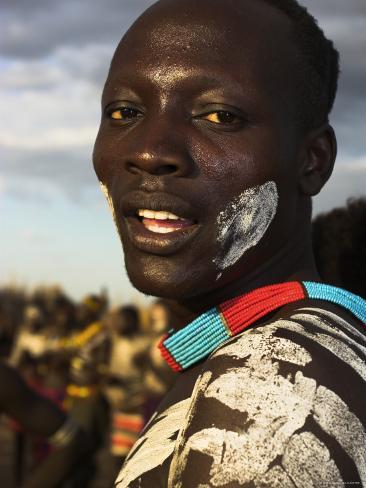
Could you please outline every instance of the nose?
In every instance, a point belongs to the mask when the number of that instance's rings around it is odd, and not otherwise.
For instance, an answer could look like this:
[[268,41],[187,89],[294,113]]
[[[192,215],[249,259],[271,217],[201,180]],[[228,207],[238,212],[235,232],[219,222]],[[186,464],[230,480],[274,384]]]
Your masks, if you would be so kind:
[[180,177],[189,176],[194,170],[194,163],[191,157],[185,138],[184,129],[178,127],[171,122],[160,119],[153,121],[142,121],[139,125],[132,130],[128,136],[130,149],[125,154],[125,169],[131,173],[138,174],[143,172],[158,176],[167,175]]

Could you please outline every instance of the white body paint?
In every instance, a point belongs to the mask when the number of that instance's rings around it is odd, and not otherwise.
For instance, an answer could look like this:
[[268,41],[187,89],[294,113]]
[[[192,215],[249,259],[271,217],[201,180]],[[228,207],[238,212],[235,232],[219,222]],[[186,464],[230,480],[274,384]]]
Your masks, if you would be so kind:
[[[354,341],[340,330],[329,326],[317,315],[296,313],[292,318],[304,320],[319,326],[319,333],[310,332],[299,323],[291,320],[280,320],[255,329],[246,331],[213,354],[212,357],[224,356],[245,360],[244,366],[230,368],[210,383],[204,382],[201,388],[200,408],[206,408],[202,398],[213,398],[232,410],[243,412],[246,422],[234,431],[217,428],[213,425],[191,435],[177,453],[171,466],[174,472],[170,477],[169,488],[183,488],[180,479],[187,465],[190,451],[196,451],[208,455],[212,459],[209,486],[220,487],[232,481],[242,485],[251,481],[257,486],[272,488],[316,487],[320,481],[336,485],[343,484],[342,477],[327,447],[311,432],[296,433],[305,423],[309,415],[330,436],[336,440],[355,463],[362,481],[366,485],[366,434],[360,421],[337,394],[298,371],[286,378],[279,373],[279,364],[275,359],[304,367],[313,360],[307,349],[290,340],[275,336],[278,329],[292,330],[320,344],[354,369],[363,378],[366,368],[359,363],[359,359],[349,346],[321,332],[329,331],[353,345]],[[269,469],[270,464],[278,457],[282,457],[281,465]],[[184,430],[189,429],[189,421]]]
[[[365,336],[354,327],[338,316],[331,312],[316,308],[303,308],[298,310],[295,314],[291,316],[291,319],[296,319],[305,313],[302,318],[306,317],[305,321],[310,322],[335,335],[352,345],[362,353],[366,354],[366,347],[361,345],[360,342],[365,342]],[[327,322],[327,319],[337,323],[351,334],[351,337],[349,336],[339,329],[329,326]],[[322,316],[325,316],[325,320],[319,316],[310,314],[312,313],[318,313]],[[352,339],[352,336],[361,340],[359,342]]]
[[282,464],[285,470],[295,483],[297,488],[303,487],[334,486],[344,486],[343,480],[337,467],[333,459],[332,460],[328,449],[313,433],[307,432],[293,435],[285,449],[282,461]]
[[278,194],[275,182],[270,181],[262,185],[247,189],[231,202],[218,216],[218,234],[217,239],[222,252],[213,260],[219,270],[223,270],[231,266],[237,262],[247,250],[257,245],[264,235],[273,219],[277,211],[278,199]]
[[[296,322],[284,321],[285,323],[281,325],[281,320],[279,323],[282,328],[285,324],[285,328],[297,332],[311,340],[315,341],[331,352],[350,366],[366,381],[366,370],[364,361],[346,344],[340,341],[335,338],[321,332],[321,329],[329,331],[335,335],[339,335],[343,339],[357,347],[363,348],[354,341],[341,332],[327,326],[319,317],[311,316],[307,314],[296,314],[291,317],[291,319],[300,319],[310,324],[319,326],[320,331],[315,334],[307,331],[305,327]],[[342,337],[343,334],[346,337]]]
[[180,428],[186,417],[191,400],[188,398],[170,407],[166,411],[151,419],[152,427],[147,427],[146,433],[140,437],[130,452],[122,469],[116,481],[117,488],[128,488],[130,483],[146,472],[160,465],[173,453],[175,442],[171,438]]
[[[316,488],[321,483],[340,486],[344,482],[327,446],[316,435],[305,428],[307,419],[311,417],[326,434],[335,440],[343,450],[354,462],[362,482],[366,487],[366,434],[361,422],[338,395],[298,369],[315,361],[307,349],[296,342],[276,335],[278,331],[288,330],[320,345],[353,369],[363,379],[366,367],[361,365],[356,350],[363,355],[365,340],[356,341],[358,332],[352,328],[347,336],[341,326],[342,320],[320,309],[299,309],[287,320],[279,320],[254,329],[247,330],[238,337],[232,339],[212,354],[212,358],[226,357],[240,360],[236,365],[226,369],[219,375],[209,368],[198,377],[191,397],[176,404],[154,418],[131,452],[117,480],[117,488],[127,488],[135,480],[145,486],[142,474],[161,465],[171,456],[168,488],[183,488],[182,476],[190,460],[190,452],[196,451],[210,457],[211,463],[209,477],[199,488],[224,486],[231,482],[241,484],[253,482],[254,486],[265,488]],[[190,433],[193,420],[206,408],[210,409],[212,398],[230,412],[243,413],[236,426],[228,417],[228,428],[218,428],[214,418],[204,429]],[[284,376],[279,368],[287,362],[292,372]],[[323,315],[328,315],[331,323],[317,315],[317,311]],[[170,439],[178,432],[177,441]]]
[[358,469],[360,477],[362,482],[362,486],[366,486],[366,433],[360,421],[349,409],[342,399],[333,392],[322,386],[318,386],[317,393],[314,404],[314,418],[324,431],[336,439],[342,447],[354,461]]
[[[211,371],[207,371],[197,378],[191,397],[191,404],[184,422],[181,427],[182,427],[176,443],[178,447],[183,444],[184,446],[184,440],[186,432],[190,425],[192,420],[194,417],[199,399],[203,396],[212,375]],[[175,455],[172,460],[168,480],[168,488],[183,488],[180,479],[186,463],[182,460],[180,453],[175,452]]]

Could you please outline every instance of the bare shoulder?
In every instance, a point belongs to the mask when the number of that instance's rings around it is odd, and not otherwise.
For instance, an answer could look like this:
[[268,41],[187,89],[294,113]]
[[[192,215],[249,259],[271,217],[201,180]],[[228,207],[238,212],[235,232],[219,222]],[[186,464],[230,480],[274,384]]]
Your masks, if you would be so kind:
[[332,312],[315,308],[293,310],[288,316],[246,331],[223,345],[212,354],[196,384],[188,420],[180,435],[170,471],[170,486],[178,487],[193,486],[202,487],[212,486],[299,487],[349,483],[361,486],[366,483],[366,399],[364,394],[366,383],[366,337],[349,323]]

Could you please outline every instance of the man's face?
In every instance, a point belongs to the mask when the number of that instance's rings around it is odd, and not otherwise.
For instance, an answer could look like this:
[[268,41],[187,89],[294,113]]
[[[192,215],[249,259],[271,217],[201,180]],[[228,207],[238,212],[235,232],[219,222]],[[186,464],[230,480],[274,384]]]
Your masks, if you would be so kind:
[[126,35],[117,49],[103,93],[103,114],[94,152],[95,169],[109,200],[123,245],[127,270],[132,283],[144,293],[174,298],[199,295],[238,278],[268,261],[294,230],[298,203],[297,178],[297,137],[294,125],[293,87],[290,74],[294,54],[289,40],[290,20],[262,2],[232,2],[241,9],[227,8],[224,1],[187,2],[161,2],[139,20]]

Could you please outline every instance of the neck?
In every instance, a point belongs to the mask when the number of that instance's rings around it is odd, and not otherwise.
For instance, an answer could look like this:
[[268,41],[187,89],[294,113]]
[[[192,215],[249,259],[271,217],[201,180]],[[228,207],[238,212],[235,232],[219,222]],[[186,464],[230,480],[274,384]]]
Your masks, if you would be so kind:
[[235,278],[225,283],[223,275],[221,285],[207,293],[177,301],[170,301],[169,306],[173,318],[172,322],[174,329],[179,330],[205,311],[229,299],[263,286],[288,281],[322,281],[316,269],[312,250],[310,233],[307,228],[306,232],[298,233],[296,237],[286,244],[279,247],[269,260],[247,272],[243,272],[239,269]]

